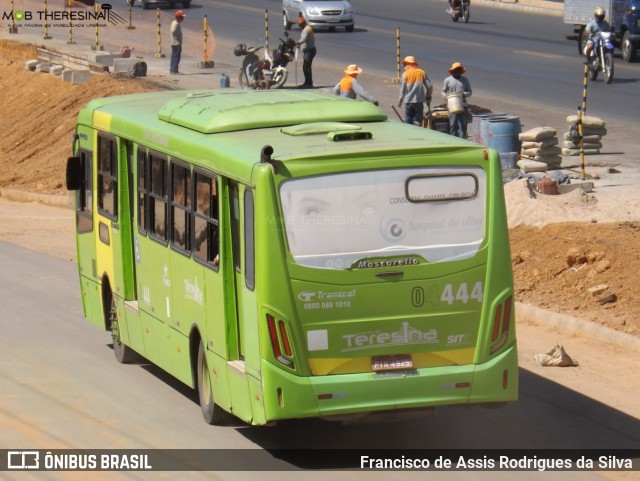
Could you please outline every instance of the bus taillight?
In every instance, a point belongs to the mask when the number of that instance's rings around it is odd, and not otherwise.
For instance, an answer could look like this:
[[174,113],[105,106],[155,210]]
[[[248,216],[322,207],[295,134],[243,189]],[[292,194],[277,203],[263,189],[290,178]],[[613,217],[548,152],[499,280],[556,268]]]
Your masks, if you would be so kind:
[[291,355],[292,357],[292,352],[290,344],[288,338],[286,330],[286,327],[283,321],[279,321],[279,326],[280,336],[282,340],[283,345],[285,354],[290,357]]
[[507,333],[509,328],[510,318],[511,305],[512,301],[512,297],[508,297],[505,302],[504,307],[503,321],[503,325],[502,329],[504,333]]
[[[282,353],[283,348],[286,355],[288,356],[292,356],[292,352],[289,340],[286,332],[286,328],[283,321],[279,322],[280,337],[279,339],[275,318],[268,314],[266,316],[270,339],[274,356],[280,363],[292,369],[294,368],[294,363],[290,360],[284,357]],[[282,348],[281,345],[281,339],[282,341]]]
[[491,338],[492,345],[490,351],[492,354],[502,347],[503,347],[507,340],[509,332],[512,301],[512,295],[505,300],[504,305],[500,304],[497,306],[495,311],[492,329]]
[[500,331],[500,327],[502,323],[502,318],[501,313],[502,309],[502,305],[498,305],[495,312],[491,340],[494,341],[498,340],[498,336]]

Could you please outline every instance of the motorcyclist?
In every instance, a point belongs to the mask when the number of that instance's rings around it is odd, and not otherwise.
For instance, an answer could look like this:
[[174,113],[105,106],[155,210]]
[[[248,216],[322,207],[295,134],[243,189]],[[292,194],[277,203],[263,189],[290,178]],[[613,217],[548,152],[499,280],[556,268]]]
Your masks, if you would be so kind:
[[449,9],[446,11],[452,16],[459,7],[462,1],[463,0],[448,0]]
[[599,6],[594,9],[594,18],[585,26],[584,35],[589,36],[583,53],[588,57],[594,46],[594,38],[602,32],[611,32],[611,25],[605,20],[606,12],[602,6]]

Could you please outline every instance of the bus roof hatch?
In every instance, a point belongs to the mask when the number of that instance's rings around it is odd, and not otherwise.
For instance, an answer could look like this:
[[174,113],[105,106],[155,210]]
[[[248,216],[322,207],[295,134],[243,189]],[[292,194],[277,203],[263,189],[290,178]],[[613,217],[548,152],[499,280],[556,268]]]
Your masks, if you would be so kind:
[[382,110],[370,103],[356,101],[329,94],[305,92],[266,91],[243,91],[226,89],[222,92],[210,91],[191,92],[184,96],[167,102],[159,111],[158,119],[203,133],[215,133],[274,127],[282,127],[299,124],[323,122],[370,122],[387,120],[387,116]]

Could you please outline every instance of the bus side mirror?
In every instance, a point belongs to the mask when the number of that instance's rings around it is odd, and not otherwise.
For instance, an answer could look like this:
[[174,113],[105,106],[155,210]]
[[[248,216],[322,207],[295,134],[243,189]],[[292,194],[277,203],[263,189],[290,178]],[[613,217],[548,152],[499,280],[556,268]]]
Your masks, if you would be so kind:
[[67,161],[66,172],[66,184],[67,190],[72,191],[80,190],[82,177],[81,164],[81,157],[69,157]]

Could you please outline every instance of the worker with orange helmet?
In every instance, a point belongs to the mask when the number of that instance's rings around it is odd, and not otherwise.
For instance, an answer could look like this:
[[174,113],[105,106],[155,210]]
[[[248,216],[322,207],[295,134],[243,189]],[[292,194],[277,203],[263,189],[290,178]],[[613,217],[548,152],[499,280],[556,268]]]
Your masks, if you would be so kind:
[[422,126],[424,115],[424,102],[431,100],[432,90],[432,83],[424,70],[420,69],[414,56],[408,56],[402,61],[405,67],[405,71],[402,76],[402,81],[398,106],[400,108],[404,102],[405,106],[405,123]]
[[358,75],[362,73],[362,69],[355,64],[353,64],[346,67],[344,70],[345,75],[340,82],[337,83],[333,89],[333,93],[340,96],[352,99],[356,99],[357,95],[358,95],[377,106],[378,102],[357,80]]

